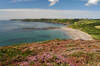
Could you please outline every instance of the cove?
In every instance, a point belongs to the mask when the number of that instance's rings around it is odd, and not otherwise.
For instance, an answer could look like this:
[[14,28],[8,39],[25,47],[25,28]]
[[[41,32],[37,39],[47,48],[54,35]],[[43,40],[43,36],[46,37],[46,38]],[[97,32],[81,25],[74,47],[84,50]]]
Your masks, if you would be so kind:
[[[69,35],[67,34],[66,33],[64,30],[58,29],[53,29],[56,28],[64,27],[66,25],[60,24],[47,23],[43,22],[29,22],[15,21],[5,20],[1,20],[0,23],[0,46],[6,46],[18,44],[24,43],[28,43],[37,42],[50,40],[59,39],[70,39]],[[36,29],[33,29],[34,28]],[[50,29],[47,29],[48,28]]]

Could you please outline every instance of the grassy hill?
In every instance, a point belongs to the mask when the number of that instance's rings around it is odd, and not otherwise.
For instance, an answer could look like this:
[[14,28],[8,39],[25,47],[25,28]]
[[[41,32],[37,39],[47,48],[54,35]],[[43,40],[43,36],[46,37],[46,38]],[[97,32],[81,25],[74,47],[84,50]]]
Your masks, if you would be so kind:
[[97,65],[99,66],[100,62],[100,40],[87,41],[79,40],[50,40],[52,41],[47,41],[35,43],[27,44],[18,45],[14,46],[0,47],[0,66],[97,66]]
[[70,26],[71,28],[78,29],[85,32],[89,34],[95,39],[100,39],[100,26],[99,28],[100,24],[100,20],[81,20],[77,22],[75,22],[71,25]]

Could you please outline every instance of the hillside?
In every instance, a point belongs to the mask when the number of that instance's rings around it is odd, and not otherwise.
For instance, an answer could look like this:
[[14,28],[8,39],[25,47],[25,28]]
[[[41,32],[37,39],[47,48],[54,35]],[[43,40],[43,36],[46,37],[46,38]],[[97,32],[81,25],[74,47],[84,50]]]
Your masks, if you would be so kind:
[[75,22],[68,27],[70,27],[76,29],[78,29],[87,33],[93,37],[94,39],[99,40],[100,40],[100,27],[99,29],[100,24],[100,20],[81,20],[77,22]]
[[85,41],[81,40],[49,40],[51,41],[47,41],[35,43],[26,44],[11,46],[4,47],[0,47],[0,66],[100,66],[100,40]]

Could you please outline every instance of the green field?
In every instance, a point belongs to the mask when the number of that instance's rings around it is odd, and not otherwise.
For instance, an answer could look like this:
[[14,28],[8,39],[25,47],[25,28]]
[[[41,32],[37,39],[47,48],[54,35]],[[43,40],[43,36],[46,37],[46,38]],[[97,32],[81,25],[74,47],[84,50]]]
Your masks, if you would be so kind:
[[75,22],[71,25],[69,27],[73,28],[78,29],[85,32],[89,34],[95,39],[100,39],[100,20],[81,20],[77,22]]

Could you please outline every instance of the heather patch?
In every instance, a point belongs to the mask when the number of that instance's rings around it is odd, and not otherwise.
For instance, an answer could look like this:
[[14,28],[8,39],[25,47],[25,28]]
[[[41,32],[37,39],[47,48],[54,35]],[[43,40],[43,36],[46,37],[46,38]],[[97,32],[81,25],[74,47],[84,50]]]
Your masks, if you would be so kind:
[[54,40],[50,41],[46,41],[42,43],[42,42],[27,44],[18,45],[5,47],[0,47],[0,65],[3,66],[97,66],[100,62],[100,44],[99,46],[100,41],[99,40],[91,41],[75,40],[76,41],[72,40]]

